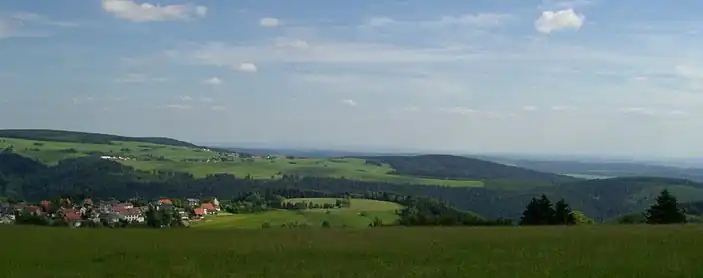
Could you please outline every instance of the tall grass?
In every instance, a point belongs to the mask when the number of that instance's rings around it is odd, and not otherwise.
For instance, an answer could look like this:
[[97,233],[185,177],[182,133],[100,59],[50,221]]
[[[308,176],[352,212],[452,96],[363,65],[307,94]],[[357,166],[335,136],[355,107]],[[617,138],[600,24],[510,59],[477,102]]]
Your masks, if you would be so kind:
[[6,226],[1,228],[0,276],[7,277],[332,277],[655,277],[700,277],[703,272],[703,251],[702,228],[698,226],[618,226],[519,228],[387,228],[359,230],[325,229],[209,230],[187,229],[176,230],[104,229],[99,230]]

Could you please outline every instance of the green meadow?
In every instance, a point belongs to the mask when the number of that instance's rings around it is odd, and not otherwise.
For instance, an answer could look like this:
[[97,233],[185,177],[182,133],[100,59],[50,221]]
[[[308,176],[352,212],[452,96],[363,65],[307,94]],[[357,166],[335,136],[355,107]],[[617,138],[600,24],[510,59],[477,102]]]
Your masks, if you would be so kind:
[[145,229],[76,229],[18,226],[0,226],[0,236],[4,239],[0,256],[0,268],[3,277],[299,277],[566,277],[574,278],[587,277],[699,277],[703,271],[703,241],[699,240],[703,229],[696,225],[652,226],[602,226],[562,227],[439,228],[299,229],[230,230],[184,229],[155,230]]
[[[276,210],[257,213],[239,214],[222,214],[215,216],[206,216],[204,220],[192,223],[192,228],[205,229],[230,229],[234,228],[259,229],[266,223],[274,228],[293,223],[300,224],[313,228],[319,228],[325,220],[331,227],[365,228],[377,218],[384,224],[393,224],[398,218],[397,211],[403,208],[400,204],[390,202],[362,199],[352,199],[350,207],[346,208],[322,209],[309,209],[300,211],[286,210]],[[325,203],[334,204],[337,199],[333,198],[302,198],[300,199],[287,199],[286,202],[296,203],[301,202],[310,202],[320,204]]]
[[49,165],[57,164],[62,159],[84,156],[94,153],[99,153],[110,156],[121,156],[134,158],[129,160],[122,160],[118,162],[143,170],[158,170],[188,172],[199,178],[214,174],[227,173],[242,177],[249,175],[257,179],[266,179],[279,178],[283,174],[296,174],[302,176],[333,177],[343,177],[356,180],[369,181],[380,181],[455,187],[482,187],[484,182],[473,180],[451,180],[424,178],[389,174],[393,169],[388,165],[381,166],[366,164],[364,159],[346,158],[327,158],[321,159],[276,157],[269,159],[263,157],[247,158],[233,158],[223,161],[224,156],[217,152],[208,150],[186,147],[180,147],[139,142],[121,141],[114,141],[110,144],[98,144],[67,142],[44,141],[8,138],[0,138],[0,149],[12,146],[15,152],[40,161]]

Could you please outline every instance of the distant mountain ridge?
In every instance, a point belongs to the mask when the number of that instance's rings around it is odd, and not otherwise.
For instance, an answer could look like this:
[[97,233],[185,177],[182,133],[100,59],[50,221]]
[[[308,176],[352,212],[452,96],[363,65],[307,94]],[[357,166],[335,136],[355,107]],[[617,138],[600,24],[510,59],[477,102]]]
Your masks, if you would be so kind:
[[611,177],[624,177],[651,176],[682,179],[687,179],[699,182],[703,182],[703,168],[679,167],[656,165],[641,163],[611,162],[593,162],[571,161],[557,161],[535,160],[513,159],[492,159],[488,157],[482,157],[484,159],[539,171],[552,173],[567,174],[587,175]]

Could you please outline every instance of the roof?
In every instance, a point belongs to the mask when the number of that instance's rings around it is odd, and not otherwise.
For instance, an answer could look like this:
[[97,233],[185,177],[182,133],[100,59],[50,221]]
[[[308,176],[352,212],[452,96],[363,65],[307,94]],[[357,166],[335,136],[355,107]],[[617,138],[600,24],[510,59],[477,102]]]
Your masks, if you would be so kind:
[[23,209],[26,211],[31,213],[40,212],[40,207],[32,205],[28,206],[27,206]]
[[207,210],[212,210],[212,211],[216,210],[215,206],[211,203],[204,203],[200,206],[203,208]]
[[167,199],[163,198],[165,199],[160,199],[159,202],[159,204],[172,204],[171,200]]
[[121,204],[117,204],[119,205],[113,205],[111,208],[112,211],[120,213],[128,211],[128,207],[127,209],[124,205]]
[[73,221],[80,220],[81,218],[81,213],[75,210],[66,210],[64,213],[64,219],[68,221]]
[[137,208],[131,208],[122,213],[123,215],[134,216],[141,216],[142,214],[142,213],[141,209]]
[[195,208],[194,211],[195,214],[198,215],[204,215],[205,213],[205,209],[203,208]]

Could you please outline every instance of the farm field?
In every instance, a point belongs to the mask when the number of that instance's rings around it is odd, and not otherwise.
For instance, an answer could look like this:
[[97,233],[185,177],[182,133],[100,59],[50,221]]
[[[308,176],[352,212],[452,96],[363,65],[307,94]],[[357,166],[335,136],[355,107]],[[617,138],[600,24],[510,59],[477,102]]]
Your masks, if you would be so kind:
[[[3,243],[3,250],[0,254],[0,267],[3,277],[373,277],[661,277],[698,277],[703,271],[700,234],[703,230],[701,226],[603,226],[576,227],[424,228],[222,230],[186,229],[153,230],[145,229],[70,229],[23,226],[0,226],[0,237],[14,239]],[[61,256],[45,257],[46,250],[61,250]]]
[[[377,216],[385,224],[393,224],[398,218],[396,211],[402,209],[401,205],[395,203],[362,199],[352,199],[350,208],[318,209],[311,209],[299,211],[287,210],[280,210],[246,214],[227,214],[215,216],[207,216],[204,220],[192,223],[192,228],[213,229],[260,229],[265,222],[273,228],[292,223],[304,224],[313,228],[320,228],[322,222],[327,221],[333,227],[366,228]],[[334,204],[337,199],[333,198],[309,198],[305,199],[288,199],[287,202],[295,203],[304,201],[320,204],[325,203]]]
[[484,182],[472,180],[450,180],[423,178],[388,174],[392,169],[389,165],[378,166],[365,163],[364,159],[344,158],[331,159],[293,158],[277,157],[270,159],[259,157],[249,159],[229,157],[223,160],[224,155],[217,152],[204,149],[163,145],[139,142],[121,141],[113,141],[113,144],[97,144],[30,140],[10,138],[0,138],[0,149],[12,146],[16,153],[38,160],[46,164],[53,165],[64,159],[85,156],[95,152],[108,156],[133,158],[128,160],[118,160],[118,162],[143,170],[156,170],[188,172],[197,177],[204,177],[211,174],[228,173],[242,177],[249,175],[257,179],[265,179],[278,178],[283,174],[297,174],[303,176],[334,177],[343,177],[356,180],[393,182],[456,187],[482,187]]

